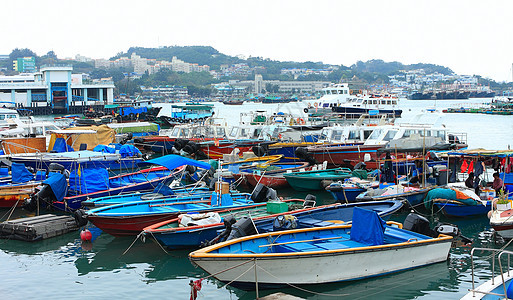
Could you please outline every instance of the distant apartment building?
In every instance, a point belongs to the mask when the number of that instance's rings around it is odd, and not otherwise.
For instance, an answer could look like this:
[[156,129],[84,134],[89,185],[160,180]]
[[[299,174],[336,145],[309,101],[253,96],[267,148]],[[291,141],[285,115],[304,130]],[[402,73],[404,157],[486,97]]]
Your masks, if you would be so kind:
[[155,98],[178,99],[187,99],[189,96],[187,87],[181,86],[171,86],[167,85],[165,86],[153,87],[149,87],[141,86],[141,88],[143,95],[148,96]]

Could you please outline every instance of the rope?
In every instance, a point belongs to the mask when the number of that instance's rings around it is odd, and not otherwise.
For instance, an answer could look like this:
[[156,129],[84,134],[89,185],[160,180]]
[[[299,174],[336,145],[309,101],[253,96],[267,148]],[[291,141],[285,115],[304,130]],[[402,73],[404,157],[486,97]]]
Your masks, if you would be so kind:
[[124,256],[131,248],[140,237],[143,233],[142,231],[141,233],[139,233],[129,247],[123,252],[122,256]]
[[12,214],[17,206],[20,200],[17,200],[17,201],[14,206],[9,209],[0,219],[0,220],[4,220],[3,219],[7,214],[8,212],[9,214],[9,215],[5,221],[8,221],[12,215]]

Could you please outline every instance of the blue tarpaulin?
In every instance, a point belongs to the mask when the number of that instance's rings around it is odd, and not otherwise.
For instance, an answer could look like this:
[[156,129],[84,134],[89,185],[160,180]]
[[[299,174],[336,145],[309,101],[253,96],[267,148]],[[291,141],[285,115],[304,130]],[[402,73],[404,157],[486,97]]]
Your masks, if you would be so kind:
[[106,169],[102,168],[80,168],[80,170],[74,170],[70,173],[69,180],[69,188],[71,193],[76,194],[83,194],[95,192],[109,189],[109,175]]
[[350,234],[350,239],[368,245],[382,245],[384,242],[384,232],[386,223],[379,216],[375,211],[368,210],[357,207],[355,207],[353,211],[352,226]]
[[168,155],[149,160],[141,163],[148,163],[155,164],[166,167],[170,170],[172,170],[184,165],[190,165],[205,169],[210,169],[210,164],[181,156],[177,155]]
[[12,182],[15,183],[22,183],[30,181],[34,179],[34,175],[29,171],[27,169],[23,163],[17,163],[13,162],[11,166],[12,176]]
[[43,184],[48,185],[49,185],[56,198],[57,201],[62,201],[66,194],[67,190],[67,183],[66,178],[63,174],[59,173],[54,173],[54,175],[53,175],[44,181]]
[[59,152],[57,153],[66,152],[71,152],[75,150],[71,147],[72,146],[67,145],[65,140],[63,139],[65,138],[56,138],[55,142],[53,146],[52,151]]
[[143,154],[134,146],[129,144],[125,144],[120,148],[119,153],[120,154],[122,158],[131,157]]
[[112,147],[100,144],[94,147],[93,151],[97,152],[110,153],[115,153],[116,149]]

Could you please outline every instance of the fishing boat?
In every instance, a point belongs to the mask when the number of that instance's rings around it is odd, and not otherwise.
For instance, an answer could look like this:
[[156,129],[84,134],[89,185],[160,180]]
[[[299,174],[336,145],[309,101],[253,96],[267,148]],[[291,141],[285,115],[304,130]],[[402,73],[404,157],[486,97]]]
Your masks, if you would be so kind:
[[355,177],[352,177],[342,182],[341,181],[332,183],[326,187],[326,190],[331,193],[335,200],[339,201],[343,203],[355,202],[358,195],[370,189],[379,187],[379,182],[366,180]]
[[294,189],[298,191],[312,191],[321,190],[325,188],[322,184],[329,185],[325,182],[331,182],[345,179],[351,177],[351,170],[347,168],[336,168],[338,169],[315,170],[302,172],[288,173],[283,174],[290,186]]
[[[500,249],[484,248],[473,248],[471,251],[471,265],[472,271],[471,275],[472,281],[472,287],[466,295],[461,298],[461,300],[493,299],[513,299],[513,287],[511,283],[513,279],[513,271],[510,266],[509,262],[513,253],[512,251]],[[474,262],[476,252],[483,253],[492,258],[492,262],[488,264],[491,268],[487,274],[491,271],[491,279],[476,287],[476,279],[478,276],[476,275],[476,265]],[[478,271],[483,272],[483,270],[477,270]]]
[[229,194],[229,193],[224,194],[214,192],[209,195],[202,194],[179,198],[169,198],[147,201],[141,201],[96,208],[85,212],[87,219],[96,226],[106,232],[114,236],[135,235],[139,234],[144,228],[151,225],[168,219],[175,218],[180,214],[195,212],[200,213],[214,211],[236,207],[247,207],[252,205],[251,195],[242,193]]
[[394,222],[384,222],[375,212],[354,207],[351,225],[340,225],[299,229],[258,234],[227,241],[195,251],[189,254],[190,261],[211,274],[220,281],[244,288],[264,288],[270,286],[290,284],[317,284],[353,280],[382,275],[445,261],[448,257],[453,237],[443,234],[433,237],[402,229],[402,224]]
[[489,217],[491,226],[498,234],[504,238],[509,239],[513,239],[513,209],[511,209],[511,204],[509,204],[509,208],[503,209],[494,209]]
[[[345,222],[350,222],[352,218],[352,214],[355,204],[345,205],[336,204],[317,207],[309,207],[307,202],[303,202],[303,200],[285,200],[288,206],[282,205],[282,209],[270,209],[270,206],[278,207],[278,203],[269,202],[265,204],[259,204],[246,208],[239,208],[221,211],[217,213],[225,220],[230,217],[240,220],[246,216],[251,218],[254,225],[259,233],[271,231],[274,229],[275,218],[278,216],[294,216],[297,226],[303,228],[323,226],[331,226],[336,223]],[[176,218],[149,226],[144,229],[144,234],[153,238],[163,246],[172,249],[198,247],[206,241],[213,241],[217,236],[219,231],[225,228],[225,224],[221,222],[215,223],[204,223],[192,221],[190,224],[183,224],[182,219]],[[381,217],[385,218],[402,207],[402,203],[398,201],[384,201],[380,202],[359,203],[358,206],[376,211]],[[283,207],[288,208],[285,212]]]
[[288,186],[287,180],[283,176],[284,173],[288,173],[309,170],[308,166],[309,164],[305,162],[300,162],[296,163],[274,163],[267,166],[259,167],[259,166],[248,168],[241,170],[240,173],[233,173],[234,180],[237,182],[243,182],[250,187],[255,187],[259,183],[271,188],[282,188]]
[[492,205],[492,200],[482,199],[476,195],[473,189],[467,188],[460,183],[456,184],[452,183],[446,188],[436,188],[429,191],[428,192],[424,200],[426,208],[434,212],[440,212],[449,217],[459,217],[482,216],[486,216],[491,209]]
[[398,106],[399,99],[396,97],[391,95],[371,94],[364,94],[366,93],[360,95],[351,97],[344,103],[341,103],[340,105],[332,107],[333,112],[337,113],[348,114],[364,114],[368,113],[372,111],[378,111],[381,113],[392,114],[396,117],[401,117],[402,111]]
[[[211,192],[205,185],[203,181],[202,184],[191,184],[184,186],[180,185],[169,187],[164,187],[158,186],[151,192],[140,192],[138,191],[134,193],[102,197],[86,200],[81,203],[83,208],[84,207],[94,208],[140,201],[144,201],[155,200],[165,198],[180,198],[193,195],[197,195],[201,193],[208,193],[210,197]],[[172,184],[176,182],[174,180]],[[162,190],[165,189],[165,192]]]
[[[185,170],[184,166],[188,165],[208,169],[210,168],[210,164],[190,159],[177,155],[169,155],[146,161],[143,163],[160,166],[140,170],[136,172],[132,172],[109,177],[107,170],[95,168],[81,168],[70,172],[67,182],[63,182],[64,186],[59,186],[54,183],[50,187],[54,193],[46,193],[42,188],[29,200],[41,203],[46,203],[56,209],[68,211],[73,211],[80,208],[85,200],[136,192],[147,192],[152,191],[161,184],[172,181],[180,177],[179,175]],[[59,200],[55,197],[57,190],[64,190],[68,195]]]

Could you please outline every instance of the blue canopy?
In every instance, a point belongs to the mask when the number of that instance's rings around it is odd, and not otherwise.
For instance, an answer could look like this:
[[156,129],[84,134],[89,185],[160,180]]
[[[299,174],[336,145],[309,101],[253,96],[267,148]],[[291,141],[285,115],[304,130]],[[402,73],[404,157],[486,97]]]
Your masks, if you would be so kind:
[[142,154],[135,146],[128,144],[124,144],[119,150],[119,154],[120,154],[122,158],[131,157]]
[[12,176],[12,182],[15,183],[22,183],[30,181],[34,179],[34,175],[29,171],[27,169],[23,163],[17,163],[13,162],[11,166]]
[[350,234],[351,241],[352,240],[373,246],[374,245],[381,245],[384,243],[384,239],[385,221],[383,221],[375,211],[373,211],[357,207],[355,207],[353,211],[352,226]]
[[49,185],[56,198],[57,201],[62,201],[66,194],[67,190],[67,182],[66,178],[63,174],[59,173],[56,173],[50,177],[43,182],[43,184]]
[[170,170],[172,170],[184,165],[190,165],[205,169],[210,169],[210,164],[181,156],[177,155],[172,155],[172,154],[145,161],[144,163],[148,163],[155,164],[166,167]]

